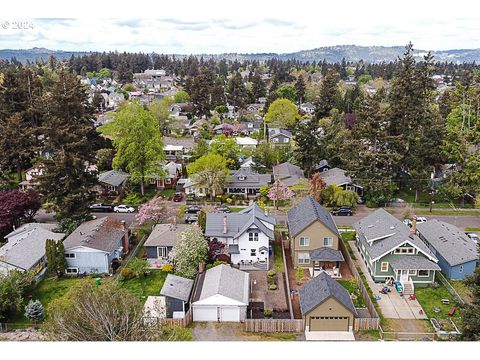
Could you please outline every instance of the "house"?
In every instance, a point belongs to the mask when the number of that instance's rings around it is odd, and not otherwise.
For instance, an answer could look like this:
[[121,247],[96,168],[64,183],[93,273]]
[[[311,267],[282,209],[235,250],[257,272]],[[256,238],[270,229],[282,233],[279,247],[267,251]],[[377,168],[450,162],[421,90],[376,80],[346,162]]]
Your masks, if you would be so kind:
[[331,169],[331,167],[329,165],[327,160],[324,159],[320,161],[315,165],[314,170],[318,172],[322,173],[326,171]]
[[415,233],[415,225],[411,231],[409,227],[383,209],[379,209],[353,224],[356,234],[356,245],[372,279],[376,282],[384,283],[394,281],[400,281],[405,294],[414,293],[414,286],[423,287],[435,282],[435,272],[440,270],[436,256],[431,251]]
[[57,224],[27,223],[14,230],[5,236],[6,242],[0,249],[0,274],[7,275],[11,270],[24,271],[31,271],[37,274],[42,272],[47,265],[45,251],[46,240],[51,239],[57,241],[62,240],[66,234],[54,232]]
[[184,318],[186,313],[190,307],[190,300],[194,283],[193,280],[171,274],[167,274],[165,281],[159,295],[165,296],[166,317],[169,318],[180,319]]
[[312,197],[308,195],[287,212],[287,224],[289,229],[290,245],[292,260],[294,268],[302,267],[304,270],[308,270],[311,276],[316,276],[322,272],[326,272],[332,276],[341,278],[340,267],[344,260],[343,254],[339,249],[340,235],[336,225],[330,213]]
[[240,270],[234,269],[227,265],[222,264],[199,274],[198,281],[199,286],[196,289],[192,304],[193,317],[193,321],[235,322],[240,322],[246,320],[247,307],[249,303],[249,291],[250,287],[249,274]]
[[167,160],[171,161],[180,162],[187,158],[191,157],[191,153],[195,146],[195,142],[193,138],[181,138],[167,137],[163,137],[164,149],[166,156]]
[[166,263],[171,262],[171,252],[173,248],[177,243],[180,237],[180,234],[187,229],[189,225],[185,224],[156,224],[144,244],[144,246],[146,253],[147,259],[153,266],[158,267]]
[[348,291],[341,285],[324,272],[313,278],[299,289],[299,297],[302,316],[304,320],[306,334],[315,331],[345,331],[352,332],[355,319],[357,312]]
[[445,222],[436,219],[432,219],[422,223],[416,223],[417,233],[420,238],[438,259],[438,264],[444,273],[449,279],[456,280],[463,280],[466,276],[473,275],[479,258],[477,250],[477,244],[470,239],[465,233],[455,226]]
[[248,167],[241,167],[240,169],[231,171],[231,179],[225,186],[225,192],[229,194],[234,194],[247,196],[257,196],[259,193],[261,187],[270,184],[272,180],[271,174],[260,174]]
[[345,190],[351,190],[355,192],[359,195],[363,195],[363,187],[359,185],[352,183],[351,177],[346,175],[347,171],[339,168],[334,168],[321,171],[321,176],[327,186],[332,185],[336,185],[341,187]]
[[236,137],[234,138],[237,144],[238,145],[243,148],[254,148],[258,145],[258,141],[252,138],[248,137]]
[[288,144],[292,141],[293,136],[291,132],[287,130],[278,128],[269,128],[268,132],[269,138],[269,142],[276,144]]
[[38,184],[38,178],[44,174],[44,171],[45,167],[43,164],[39,164],[30,168],[25,171],[25,180],[21,182],[20,183],[20,188],[24,191],[35,188]]
[[[207,193],[207,189],[199,187],[192,179],[188,178],[186,179],[180,179],[179,182],[181,181],[181,185],[179,185],[183,188],[179,189],[177,185],[177,192],[178,191],[182,190],[184,191],[186,195],[193,195],[196,197],[205,197]],[[179,183],[176,184],[178,185]]]
[[163,166],[163,168],[165,175],[164,177],[160,177],[154,176],[150,181],[150,183],[155,185],[158,189],[172,189],[176,188],[177,181],[181,178],[182,174],[182,164],[177,163],[170,161]]
[[302,103],[300,106],[300,110],[304,113],[309,114],[313,114],[315,111],[315,106],[310,102],[305,102],[307,103]]
[[229,254],[231,263],[237,265],[241,268],[248,268],[254,270],[264,270],[268,269],[269,261],[269,241],[274,240],[274,227],[276,223],[275,217],[270,216],[255,203],[247,208],[237,213],[208,213],[206,219],[205,236],[212,240],[216,240],[222,243],[226,244],[224,251]]
[[260,121],[248,121],[250,122],[245,122],[245,127],[242,131],[243,134],[250,136],[260,131]]
[[249,156],[241,162],[240,167],[243,168],[250,168],[251,166],[255,166],[256,163],[254,161],[252,156]]
[[98,180],[99,184],[96,188],[97,192],[102,193],[104,192],[117,194],[122,192],[125,185],[129,177],[127,173],[117,170],[109,170],[98,175]]
[[108,273],[117,268],[122,257],[129,252],[129,231],[126,226],[125,222],[107,216],[83,223],[64,240],[65,255],[67,262],[66,274],[71,275],[87,273],[99,274]]
[[299,167],[288,162],[284,162],[284,163],[274,166],[273,169],[274,178],[279,180],[287,186],[291,186],[295,184],[300,180],[305,179],[303,170]]

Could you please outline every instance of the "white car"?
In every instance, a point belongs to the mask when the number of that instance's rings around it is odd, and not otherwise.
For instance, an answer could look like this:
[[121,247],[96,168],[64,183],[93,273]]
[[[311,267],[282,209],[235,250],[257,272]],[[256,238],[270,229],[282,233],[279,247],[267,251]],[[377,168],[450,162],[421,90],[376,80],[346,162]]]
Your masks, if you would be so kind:
[[480,237],[475,233],[466,233],[466,234],[474,243],[478,244],[480,241]]
[[416,222],[419,223],[423,223],[427,221],[428,220],[424,217],[416,217]]
[[124,205],[119,205],[114,207],[114,212],[119,213],[132,213],[136,210],[132,207],[131,207]]

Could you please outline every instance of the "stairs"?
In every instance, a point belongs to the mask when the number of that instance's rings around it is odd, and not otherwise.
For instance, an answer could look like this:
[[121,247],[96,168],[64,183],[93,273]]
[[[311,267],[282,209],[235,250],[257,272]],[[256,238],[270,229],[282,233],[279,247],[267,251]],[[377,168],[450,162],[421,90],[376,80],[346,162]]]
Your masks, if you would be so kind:
[[414,286],[412,282],[408,281],[408,282],[403,283],[403,287],[404,287],[403,291],[404,295],[410,295],[414,294]]
[[265,263],[256,262],[252,264],[253,266],[254,267],[260,270],[268,270],[268,265],[265,261]]

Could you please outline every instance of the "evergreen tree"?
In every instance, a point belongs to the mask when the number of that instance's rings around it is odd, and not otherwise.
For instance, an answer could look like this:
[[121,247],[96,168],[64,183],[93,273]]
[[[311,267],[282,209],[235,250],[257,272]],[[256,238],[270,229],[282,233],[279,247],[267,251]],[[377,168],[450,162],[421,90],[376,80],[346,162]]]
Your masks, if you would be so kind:
[[229,104],[235,106],[236,108],[243,109],[246,107],[248,100],[248,93],[241,75],[240,72],[236,72],[230,79],[228,82],[226,91],[227,93],[227,99]]
[[305,98],[306,89],[306,85],[305,80],[302,74],[300,74],[296,81],[294,86],[295,86],[297,96],[299,104],[303,103]]
[[35,323],[39,322],[43,320],[45,315],[44,308],[40,301],[38,300],[33,301],[31,299],[25,307],[25,312],[24,314],[26,318]]
[[328,116],[331,110],[336,107],[337,102],[338,98],[338,83],[339,77],[338,73],[333,71],[329,71],[322,80],[320,88],[319,95],[315,101],[315,117],[318,119]]
[[57,274],[57,254],[55,241],[51,239],[47,239],[45,245],[46,247],[45,251],[47,263],[48,270],[50,274]]
[[256,101],[261,97],[265,97],[266,95],[266,86],[264,82],[261,78],[261,77],[260,73],[256,72],[255,73],[252,78],[252,92],[254,100]]
[[56,270],[58,275],[61,276],[65,273],[67,266],[67,261],[65,257],[65,252],[64,245],[62,240],[58,240],[56,246]]

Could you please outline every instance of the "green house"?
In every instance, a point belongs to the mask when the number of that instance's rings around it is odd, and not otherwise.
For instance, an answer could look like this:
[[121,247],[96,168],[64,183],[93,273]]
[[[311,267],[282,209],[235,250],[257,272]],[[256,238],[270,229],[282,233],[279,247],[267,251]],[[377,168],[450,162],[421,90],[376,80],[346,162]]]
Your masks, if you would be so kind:
[[352,225],[356,231],[356,245],[372,279],[376,282],[383,283],[398,281],[402,284],[405,294],[413,294],[415,287],[423,287],[433,283],[435,279],[435,272],[441,270],[437,264],[438,260],[435,256],[419,237],[415,233],[415,229],[411,229],[402,222],[394,217],[383,209],[379,209]]

